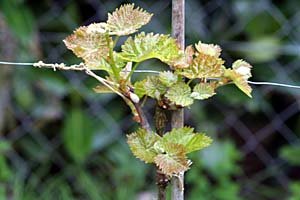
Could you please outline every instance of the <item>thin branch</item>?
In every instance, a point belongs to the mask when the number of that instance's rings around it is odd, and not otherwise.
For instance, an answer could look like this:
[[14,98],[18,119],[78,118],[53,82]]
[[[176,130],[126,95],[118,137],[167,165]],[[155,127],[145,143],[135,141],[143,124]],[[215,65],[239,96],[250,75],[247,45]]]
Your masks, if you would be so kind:
[[113,42],[113,47],[115,47],[120,37],[121,36],[116,36]]
[[128,95],[128,97],[124,95],[118,91],[114,88],[111,86],[117,86],[116,84],[105,79],[104,79],[96,74],[82,63],[69,66],[67,66],[63,63],[57,64],[59,63],[52,64],[48,64],[41,61],[38,62],[33,64],[34,67],[45,68],[51,68],[55,71],[56,69],[61,70],[83,71],[88,75],[94,78],[120,96],[128,103],[132,103],[137,112],[139,118],[139,122],[143,128],[150,132],[151,128],[147,119],[144,113],[139,104],[139,103],[134,102]]
[[[118,76],[120,76],[118,72],[114,58],[113,51],[113,49],[111,48],[109,48],[109,54],[111,67],[114,75],[117,80],[119,80],[120,77]],[[108,34],[106,34],[106,38],[107,44],[109,47],[111,46],[110,42],[111,43],[110,39]],[[112,45],[114,47],[114,41]]]
[[132,103],[137,112],[139,118],[139,122],[143,128],[150,132],[151,132],[151,128],[149,123],[144,113],[139,104],[140,103],[136,103],[129,97],[124,96],[124,95],[112,87],[111,85],[116,85],[116,84],[105,79],[97,75],[83,64],[83,63],[78,64],[69,66],[67,66],[63,63],[57,64],[58,63],[52,64],[47,64],[40,61],[36,63],[33,63],[33,66],[37,67],[42,68],[42,67],[51,68],[55,71],[56,69],[61,70],[68,70],[83,71],[88,75],[94,78],[120,96],[128,103]]
[[139,103],[133,103],[136,109],[139,116],[140,122],[141,127],[149,132],[152,132],[151,127],[146,116]]

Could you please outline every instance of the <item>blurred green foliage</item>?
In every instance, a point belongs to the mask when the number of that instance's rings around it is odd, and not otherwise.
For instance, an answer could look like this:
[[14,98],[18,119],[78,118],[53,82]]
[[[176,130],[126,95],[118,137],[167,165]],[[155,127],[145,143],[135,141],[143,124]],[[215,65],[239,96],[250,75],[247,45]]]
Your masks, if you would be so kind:
[[[240,185],[232,180],[233,175],[238,175],[241,171],[241,167],[238,167],[237,162],[242,158],[238,150],[232,142],[226,140],[224,141],[216,141],[210,146],[212,147],[206,149],[202,152],[195,156],[194,160],[197,160],[193,165],[193,169],[186,175],[187,183],[192,185],[192,189],[191,192],[188,192],[188,199],[195,200],[218,199],[219,200],[237,200],[242,199],[239,197]],[[210,181],[213,180],[213,183]]]
[[[5,141],[0,141],[0,182],[4,182],[9,180],[12,176],[12,171],[8,165],[7,162],[6,157],[4,156],[7,151],[11,148],[9,143]],[[1,195],[1,191],[0,193]]]
[[74,107],[67,115],[64,124],[62,133],[63,135],[63,139],[64,145],[66,149],[69,154],[74,160],[74,161],[78,163],[82,163],[89,155],[92,151],[92,144],[94,132],[94,127],[92,123],[92,119],[78,108]]
[[288,146],[283,146],[280,150],[280,154],[283,159],[287,160],[290,164],[295,165],[296,165],[300,166],[300,147],[298,146],[292,146],[286,145]]
[[[15,70],[8,81],[12,103],[10,112],[6,117],[6,126],[0,132],[4,133],[0,138],[0,199],[7,199],[8,195],[16,200],[51,200],[56,199],[67,200],[82,199],[101,200],[114,199],[118,200],[135,199],[140,192],[154,193],[154,169],[147,166],[132,156],[121,132],[129,133],[133,127],[127,121],[123,122],[129,112],[125,105],[111,95],[95,95],[91,89],[96,83],[86,78],[83,85],[77,83],[82,77],[71,74],[56,73],[51,71],[24,68]],[[240,139],[234,135],[235,131],[219,127],[226,116],[215,107],[219,105],[237,115],[241,109],[246,109],[253,115],[251,119],[244,119],[252,130],[257,130],[262,123],[268,123],[262,116],[271,109],[272,94],[264,96],[260,91],[255,89],[254,100],[249,100],[237,90],[229,86],[218,91],[218,95],[210,101],[194,105],[190,111],[194,117],[186,122],[196,124],[196,130],[202,130],[214,136],[214,144],[203,152],[192,154],[193,166],[186,176],[186,197],[190,200],[210,199],[215,200],[264,199],[278,199],[299,200],[300,183],[292,177],[288,192],[278,185],[274,186],[272,181],[264,183],[256,183],[255,180],[239,179],[249,167],[240,163],[245,159],[240,147]],[[263,4],[270,1],[258,0],[253,1],[237,0],[224,3],[214,12],[205,7],[206,1],[189,0],[187,3],[186,36],[188,44],[201,40],[207,42],[219,43],[232,58],[247,57],[254,65],[254,77],[258,80],[275,80],[279,72],[274,71],[270,62],[276,59],[280,62],[286,63],[294,58],[293,48],[287,49],[293,52],[287,57],[282,56],[282,50],[291,39],[279,33],[283,25],[269,12],[265,11]],[[121,1],[99,1],[101,6],[95,6],[98,16],[92,19],[88,17],[95,11],[89,3],[71,0],[66,5],[57,1],[43,0],[38,2],[22,0],[0,0],[0,12],[14,40],[1,45],[0,50],[10,42],[17,47],[12,49],[14,55],[10,59],[23,62],[35,60],[39,58],[57,59],[49,62],[62,61],[73,63],[79,61],[70,53],[66,52],[61,40],[79,25],[104,18],[107,11],[113,10],[120,5]],[[170,33],[170,1],[145,1],[133,1],[147,10],[155,13],[153,21],[146,29],[160,33]],[[300,147],[289,145],[280,139],[280,145],[271,147],[273,155],[279,152],[280,158],[286,161],[284,170],[288,174],[291,169],[299,167]],[[287,17],[294,15],[300,5],[299,0],[290,0],[274,4]],[[22,126],[20,138],[9,142],[10,134],[23,123],[28,124]],[[165,68],[154,62],[146,62],[140,68]],[[245,185],[257,188],[255,193],[245,195],[242,190]],[[50,32],[57,32],[54,38],[41,35]],[[16,153],[22,158],[14,160],[8,155]],[[298,133],[299,124],[296,119],[292,125]],[[300,40],[299,34],[292,37],[296,44]],[[102,110],[92,108],[97,104],[102,105]],[[30,118],[35,122],[34,127],[30,127]],[[295,75],[294,82],[300,81],[300,77]],[[232,16],[237,24],[232,27]],[[1,79],[0,92],[4,85]],[[254,169],[258,163],[252,162]],[[73,82],[70,82],[69,76],[72,76]],[[292,99],[291,95],[284,99]],[[299,28],[293,26],[294,31]],[[237,42],[225,43],[233,40]],[[243,120],[243,116],[238,116]]]
[[299,182],[294,182],[290,184],[290,186],[291,196],[287,199],[290,200],[300,200],[300,182],[298,181]]

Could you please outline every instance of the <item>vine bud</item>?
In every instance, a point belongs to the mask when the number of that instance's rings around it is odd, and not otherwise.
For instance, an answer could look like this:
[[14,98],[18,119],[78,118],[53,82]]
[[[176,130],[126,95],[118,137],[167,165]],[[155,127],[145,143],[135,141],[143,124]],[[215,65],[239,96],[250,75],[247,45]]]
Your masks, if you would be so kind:
[[132,101],[132,102],[137,103],[139,103],[140,99],[139,98],[135,93],[129,92],[129,96]]

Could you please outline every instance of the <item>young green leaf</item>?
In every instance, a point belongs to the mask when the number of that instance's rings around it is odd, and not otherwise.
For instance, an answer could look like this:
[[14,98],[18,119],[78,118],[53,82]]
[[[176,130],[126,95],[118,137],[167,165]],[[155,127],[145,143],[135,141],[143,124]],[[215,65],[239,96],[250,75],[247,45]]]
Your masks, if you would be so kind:
[[195,53],[196,57],[193,60],[192,64],[187,68],[180,69],[180,68],[176,70],[178,74],[182,75],[190,79],[201,78],[217,78],[222,77],[222,76],[224,72],[224,65],[223,67],[224,62],[225,61],[220,58],[219,58],[221,51],[220,47],[216,45],[209,44],[205,44],[200,42],[196,45],[197,52]]
[[140,97],[146,95],[153,98],[158,99],[160,99],[163,94],[167,91],[167,87],[162,84],[157,76],[150,76],[146,78],[147,79],[135,83],[135,93]]
[[122,51],[121,55],[125,60],[133,62],[141,62],[148,59],[156,58],[167,64],[172,65],[182,54],[177,44],[175,39],[167,35],[150,33],[146,34],[143,32],[133,37],[135,38],[129,37],[122,46]]
[[170,71],[164,71],[166,72],[161,72],[159,75],[159,79],[161,82],[163,84],[168,87],[170,87],[175,84],[178,80],[178,75],[175,74]]
[[136,81],[134,84],[134,92],[137,96],[138,95],[139,98],[142,98],[145,94],[146,96],[146,91],[145,87],[144,87],[147,80],[148,79],[145,79],[141,81]]
[[195,54],[195,51],[192,45],[188,46],[187,46],[185,50],[184,55],[181,57],[176,61],[175,62],[173,67],[176,69],[180,69],[187,68],[193,63],[193,58]]
[[216,94],[215,91],[215,89],[216,85],[212,83],[198,83],[193,89],[193,91],[191,95],[194,99],[203,100],[208,98],[211,97]]
[[249,79],[252,75],[251,74],[251,70],[252,66],[248,63],[246,61],[240,60],[235,61],[232,65],[232,69],[239,74],[242,75],[245,80]]
[[163,137],[162,141],[164,142],[171,143],[182,144],[184,147],[190,141],[193,136],[194,132],[193,134],[194,129],[190,127],[183,127],[181,128],[175,128],[163,135]]
[[183,106],[183,107],[191,105],[193,103],[193,99],[191,96],[191,89],[188,85],[183,82],[180,82],[174,85],[170,88],[169,89],[165,95],[168,99],[176,104],[176,105]]
[[169,132],[168,132],[163,136],[162,141],[165,145],[165,147],[168,143],[172,143],[179,144],[183,145],[186,153],[189,153],[198,150],[202,149],[208,146],[213,141],[208,137],[201,133],[193,133],[194,129],[189,127],[182,127],[184,128],[179,128],[173,129]]
[[191,79],[200,78],[217,78],[222,76],[224,71],[224,69],[223,65],[224,61],[220,58],[217,58],[213,57],[203,54],[198,54],[198,55],[193,61],[193,63],[191,67],[187,69],[183,70],[183,73],[180,73],[184,76]]
[[252,97],[251,95],[252,89],[247,82],[247,78],[246,80],[243,75],[231,69],[226,69],[225,74],[224,76],[228,78],[233,81],[234,84],[242,91],[248,96],[251,98]]
[[127,135],[127,141],[133,154],[138,158],[142,160],[146,163],[153,163],[154,159],[157,154],[157,153],[154,148],[154,144],[161,138],[157,134],[148,132],[144,129],[138,129],[137,131],[131,134]]
[[158,154],[154,159],[156,164],[163,173],[167,175],[171,176],[174,174],[178,174],[179,172],[183,172],[189,169],[190,164],[191,162],[186,158],[185,153],[186,155],[185,150],[183,146],[179,144],[169,143],[170,144],[164,146],[165,152],[164,154]]
[[106,26],[106,30],[108,30],[110,35],[119,35],[117,36],[128,35],[137,32],[139,28],[146,24],[151,20],[152,14],[149,13],[138,7],[134,9],[134,4],[126,4],[115,10],[112,14],[108,14],[108,18]]
[[216,58],[220,56],[221,54],[221,50],[220,46],[212,44],[207,44],[203,43],[200,41],[196,44],[195,45],[196,49],[200,54],[204,54],[209,56],[216,57]]
[[111,66],[104,57],[102,58],[97,59],[93,60],[90,60],[85,62],[87,66],[91,69],[103,70],[105,71],[109,74],[113,74],[113,72]]
[[119,72],[126,67],[126,65],[128,62],[124,60],[121,56],[119,52],[113,51],[113,56],[115,65],[117,68],[118,72]]
[[186,145],[186,152],[189,153],[195,151],[200,150],[208,146],[212,143],[212,139],[204,134],[200,133],[195,133],[191,139]]
[[107,32],[106,29],[106,25],[107,27],[106,23],[101,22],[99,23],[93,23],[87,26],[87,32],[92,34],[93,33],[98,33],[103,34]]
[[[105,34],[94,32],[86,31],[89,29],[88,28],[84,26],[75,30],[73,34],[67,37],[64,41],[65,44],[68,49],[72,50],[74,54],[78,57],[82,58],[85,62],[86,65],[91,69],[101,69],[105,70],[109,69],[109,65],[103,59],[107,58],[109,54],[109,46],[108,46]],[[111,40],[111,38],[108,39]]]

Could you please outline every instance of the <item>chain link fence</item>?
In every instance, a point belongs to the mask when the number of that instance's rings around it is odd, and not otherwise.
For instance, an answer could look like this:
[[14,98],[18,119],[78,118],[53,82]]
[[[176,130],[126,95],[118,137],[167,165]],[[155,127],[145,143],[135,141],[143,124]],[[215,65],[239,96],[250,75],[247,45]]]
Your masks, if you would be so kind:
[[[42,189],[54,177],[59,177],[55,184],[66,183],[68,192],[79,199],[131,199],[126,192],[126,186],[135,188],[134,192],[145,196],[144,192],[153,182],[151,170],[132,157],[125,143],[125,134],[135,129],[130,112],[120,98],[110,94],[100,95],[93,93],[92,88],[97,83],[83,74],[72,72],[55,72],[43,69],[1,67],[0,104],[0,139],[11,145],[4,153],[8,172],[16,182],[22,182],[24,196],[29,190],[27,185],[32,183],[35,192],[41,195]],[[237,186],[237,199],[287,199],[292,193],[291,184],[300,180],[300,167],[288,156],[300,156],[293,150],[299,146],[300,115],[299,90],[267,86],[254,86],[253,99],[248,99],[233,87],[229,86],[219,90],[217,97],[198,103],[186,111],[186,124],[196,126],[198,131],[204,131],[215,138],[216,145],[229,141],[233,148],[227,156],[225,149],[209,148],[199,155],[193,155],[195,168],[189,172],[193,176],[199,171],[201,178],[194,177],[187,178],[187,194],[192,199],[201,199],[197,192],[206,187],[196,187],[193,178],[203,182],[203,176],[210,185],[217,187],[220,180],[212,168],[223,171],[229,167],[229,171],[224,173],[229,176],[228,180]],[[300,77],[299,38],[300,13],[297,8],[300,4],[297,0],[290,0],[285,2],[264,0],[246,1],[227,1],[223,0],[201,1],[186,1],[186,43],[191,44],[200,41],[219,44],[223,50],[223,56],[228,66],[237,58],[244,58],[253,65],[253,80],[279,82],[299,85]],[[76,1],[70,0],[37,2],[28,0],[11,3],[3,3],[0,35],[2,60],[26,61],[40,58],[46,62],[63,62],[69,64],[78,62],[61,41],[78,26],[106,20],[106,14],[127,1],[111,1],[96,0]],[[154,14],[152,21],[143,30],[169,34],[171,22],[171,1],[165,1],[130,1]],[[99,178],[98,190],[104,192],[100,194],[85,192],[95,183],[72,167],[75,162],[77,167],[85,163],[83,168],[86,173]],[[18,199],[15,195],[14,181],[3,180],[0,186],[8,199]],[[22,15],[7,13],[17,11],[12,8],[23,9],[26,20],[31,22],[18,29],[18,23],[11,19],[16,16],[21,21]],[[140,68],[151,69],[161,66],[156,60],[143,64]],[[218,196],[215,190],[216,195],[206,199],[230,199],[225,192]],[[154,113],[151,102],[145,109],[149,116]],[[129,181],[135,178],[140,181],[136,183],[147,187],[139,187]],[[115,198],[105,194],[106,190],[116,194]],[[81,177],[83,184],[77,184],[76,176]],[[84,133],[78,136],[76,128]],[[223,154],[225,161],[219,161]],[[143,173],[147,175],[134,175]],[[74,128],[67,124],[73,124]]]

